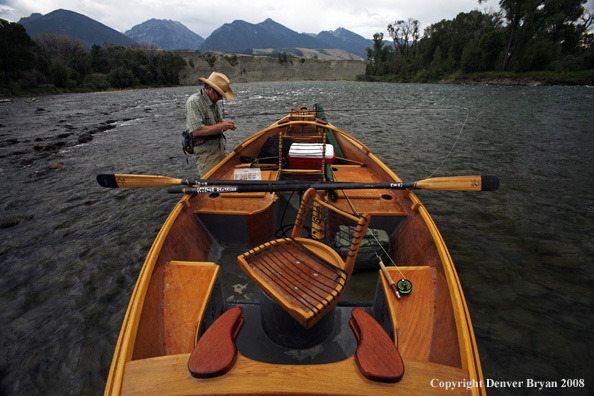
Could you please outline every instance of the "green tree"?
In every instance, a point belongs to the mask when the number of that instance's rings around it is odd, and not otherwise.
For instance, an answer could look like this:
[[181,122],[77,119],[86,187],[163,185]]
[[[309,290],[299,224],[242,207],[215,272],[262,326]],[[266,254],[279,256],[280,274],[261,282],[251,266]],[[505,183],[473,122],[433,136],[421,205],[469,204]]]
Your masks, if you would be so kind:
[[388,32],[394,43],[394,49],[403,56],[410,56],[415,51],[420,35],[420,22],[410,17],[407,21],[403,20],[396,21],[394,25],[389,24],[387,28]]
[[[498,13],[486,14],[477,11],[472,11],[468,13],[460,13],[452,20],[443,20],[428,27],[419,43],[419,48],[425,65],[431,65],[437,48],[441,49],[439,53],[442,58],[442,71],[452,73],[460,69],[470,71],[489,70],[493,58],[497,59],[504,47],[497,39],[499,36],[493,34],[501,28],[501,17]],[[484,56],[484,50],[488,50],[488,55]],[[484,48],[489,43],[490,47]],[[490,40],[485,40],[486,36]]]
[[383,33],[375,33],[373,37],[373,48],[367,48],[367,56],[369,61],[366,67],[366,75],[376,76],[386,74],[385,66],[388,56],[390,52],[390,48],[384,45],[384,37]]
[[[533,62],[534,49],[530,48],[531,42],[536,39],[554,46],[561,45],[565,42],[565,53],[569,49],[573,49],[580,36],[584,33],[584,29],[575,24],[584,13],[584,5],[587,0],[500,0],[500,5],[507,23],[507,42],[504,54],[502,67],[504,71],[515,69],[524,70],[528,69]],[[487,0],[479,0],[480,4]],[[523,58],[527,53],[527,59]]]
[[0,65],[2,72],[2,80],[5,86],[9,86],[10,81],[16,81],[22,73],[35,69],[38,58],[38,46],[29,36],[23,26],[19,24],[0,19]]

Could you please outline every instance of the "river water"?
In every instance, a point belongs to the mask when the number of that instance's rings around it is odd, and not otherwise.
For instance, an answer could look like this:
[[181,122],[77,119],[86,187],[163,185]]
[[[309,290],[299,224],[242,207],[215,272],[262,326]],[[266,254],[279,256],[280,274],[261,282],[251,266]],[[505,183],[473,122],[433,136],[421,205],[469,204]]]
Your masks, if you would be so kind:
[[[233,85],[237,99],[225,105],[225,113],[239,125],[237,131],[228,133],[228,150],[290,109],[321,102],[327,111],[328,120],[362,141],[405,181],[420,180],[428,177],[473,174],[497,174],[502,181],[499,191],[486,193],[416,191],[441,231],[458,270],[472,317],[489,395],[594,395],[594,259],[594,166],[590,155],[594,150],[594,87],[568,87],[388,84],[349,82],[283,82]],[[152,241],[179,197],[154,189],[101,189],[94,180],[97,173],[127,173],[194,176],[194,166],[181,152],[181,132],[185,127],[184,103],[195,87],[186,87],[110,93],[76,94],[16,99],[0,105],[0,327],[2,336],[0,358],[0,395],[101,395],[126,307],[141,267]],[[529,387],[530,381],[547,381],[548,388]],[[522,381],[520,388],[506,387],[504,381]]]

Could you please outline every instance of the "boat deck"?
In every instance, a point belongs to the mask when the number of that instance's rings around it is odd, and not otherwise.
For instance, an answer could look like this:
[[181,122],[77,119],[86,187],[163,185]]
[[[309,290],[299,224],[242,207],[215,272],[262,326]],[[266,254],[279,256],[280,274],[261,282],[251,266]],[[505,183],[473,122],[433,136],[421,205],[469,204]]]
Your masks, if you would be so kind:
[[[327,364],[321,369],[315,365],[285,365],[260,363],[239,354],[234,369],[224,377],[211,379],[197,379],[192,377],[187,369],[189,353],[128,362],[126,366],[121,395],[217,395],[281,395],[285,394],[298,395],[327,395],[346,396],[350,395],[371,396],[385,395],[396,396],[425,395],[443,395],[444,390],[438,386],[432,387],[431,380],[444,378],[455,383],[467,383],[468,373],[463,370],[442,365],[403,358],[406,373],[398,384],[388,384],[369,381],[359,373],[353,358],[335,363]],[[470,391],[463,387],[448,390],[447,394],[452,396],[469,395]]]

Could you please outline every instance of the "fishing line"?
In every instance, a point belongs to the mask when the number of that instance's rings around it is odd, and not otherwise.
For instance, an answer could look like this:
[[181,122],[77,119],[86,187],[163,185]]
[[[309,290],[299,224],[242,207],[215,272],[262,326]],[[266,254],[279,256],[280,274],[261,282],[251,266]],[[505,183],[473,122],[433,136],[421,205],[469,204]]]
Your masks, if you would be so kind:
[[441,167],[448,159],[455,147],[468,120],[470,112],[468,108],[463,108],[461,109],[466,111],[466,116],[464,121],[455,140],[448,153],[441,163],[439,165],[427,178],[431,178]]
[[[376,111],[397,112],[424,111],[452,111],[460,109],[458,108],[449,108],[445,107],[441,108],[429,107],[407,107],[405,108],[355,108],[333,109],[324,109],[324,112],[343,112],[366,111]],[[267,115],[283,115],[288,114],[286,110],[281,110],[279,111],[266,112],[254,113],[254,112],[243,114],[230,114],[226,116],[229,118],[256,117]],[[295,112],[291,114],[299,114]]]

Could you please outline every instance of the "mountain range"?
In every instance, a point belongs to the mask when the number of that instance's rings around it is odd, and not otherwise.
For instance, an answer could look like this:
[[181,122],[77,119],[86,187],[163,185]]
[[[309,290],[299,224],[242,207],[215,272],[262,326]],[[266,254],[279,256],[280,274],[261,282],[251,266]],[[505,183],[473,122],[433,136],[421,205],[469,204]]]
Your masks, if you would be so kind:
[[344,28],[340,28],[334,31],[325,31],[315,34],[298,33],[280,24],[269,18],[259,24],[254,24],[239,20],[224,24],[205,39],[191,31],[181,23],[169,20],[152,19],[135,26],[123,34],[90,18],[72,11],[58,9],[45,15],[33,14],[29,17],[21,18],[18,23],[24,26],[30,35],[46,32],[64,34],[83,41],[89,45],[109,43],[123,45],[143,44],[166,50],[199,50],[235,53],[262,48],[279,50],[293,48],[318,49],[338,49],[366,58],[366,47],[372,47],[374,42]]

